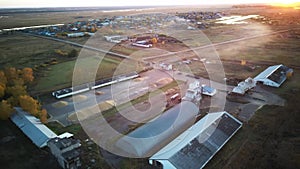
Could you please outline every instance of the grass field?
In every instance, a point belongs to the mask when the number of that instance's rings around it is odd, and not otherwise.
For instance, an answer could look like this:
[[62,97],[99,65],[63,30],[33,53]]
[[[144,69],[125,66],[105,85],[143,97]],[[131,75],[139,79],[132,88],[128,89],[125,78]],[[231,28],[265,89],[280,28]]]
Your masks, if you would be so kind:
[[[80,77],[76,77],[79,81],[84,82],[90,82],[93,78],[89,76],[88,72],[95,71],[89,66],[99,62],[100,62],[99,57],[85,57],[77,60],[73,60],[64,62],[54,65],[49,66],[48,70],[44,71],[42,76],[37,80],[37,84],[34,89],[35,91],[40,92],[53,91],[51,90],[60,89],[65,87],[69,87],[72,85],[72,81],[74,69],[76,62],[80,62],[81,67],[77,70],[77,75],[81,75]],[[105,57],[101,62],[98,70],[96,79],[102,79],[110,77],[116,72],[120,74],[128,72],[131,72],[135,70],[135,65],[130,65],[124,66],[122,70],[116,70],[121,62],[117,60]]]
[[63,61],[67,59],[54,53],[57,48],[63,51],[70,51],[74,48],[78,50],[78,48],[73,47],[67,44],[59,43],[55,43],[52,41],[30,36],[26,36],[21,34],[14,34],[12,35],[0,35],[0,69],[11,66],[19,68],[28,67],[34,68],[36,66],[40,66],[40,65],[50,61],[51,59],[55,58],[59,61]]

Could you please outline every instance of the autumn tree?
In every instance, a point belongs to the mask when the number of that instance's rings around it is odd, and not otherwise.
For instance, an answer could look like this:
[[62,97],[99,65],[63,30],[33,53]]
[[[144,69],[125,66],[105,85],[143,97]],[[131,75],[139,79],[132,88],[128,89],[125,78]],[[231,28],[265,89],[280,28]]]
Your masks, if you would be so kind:
[[41,107],[38,101],[29,96],[26,90],[26,88],[25,84],[31,83],[34,79],[33,72],[31,68],[24,68],[20,70],[10,67],[11,68],[7,68],[3,71],[0,71],[0,99],[5,99],[0,102],[0,119],[6,119],[10,116],[13,111],[13,107],[16,106],[20,106],[23,110],[28,112],[34,116],[38,117],[44,123],[48,122],[47,121],[47,114],[46,110],[41,110]]
[[1,83],[0,86],[0,98],[3,98],[5,94],[5,85],[4,87]]
[[96,30],[95,26],[92,26],[91,31],[92,33],[96,32]]
[[153,44],[157,44],[158,41],[157,38],[152,38],[151,41]]
[[0,111],[1,109],[0,114],[0,119],[4,120],[8,119],[13,112],[13,108],[12,107],[6,100],[2,100],[0,103]]
[[42,109],[40,113],[40,121],[45,124],[47,123],[47,113],[46,109]]
[[38,117],[39,115],[40,106],[37,100],[33,99],[32,97],[27,95],[22,95],[24,96],[20,96],[19,99],[20,106],[21,106],[23,110],[28,112],[34,116]]
[[23,79],[25,83],[30,83],[34,80],[33,71],[31,68],[23,68],[22,71],[22,79]]
[[10,83],[15,86],[23,86],[24,84],[24,80],[21,78],[17,78],[12,80],[11,81]]
[[10,83],[10,85],[13,85],[15,80],[17,80],[19,77],[17,69],[12,67],[8,67],[10,68],[5,68],[4,72],[7,79],[8,83]]
[[22,95],[27,95],[26,87],[21,85],[15,85],[17,86],[7,87],[6,93],[7,91],[7,95],[8,94],[16,98],[17,98]]
[[0,85],[5,86],[6,86],[7,82],[7,79],[5,73],[2,71],[0,71]]
[[77,56],[78,54],[77,50],[73,49],[68,53],[68,57],[71,57],[72,58]]
[[18,106],[19,104],[19,96],[26,95],[27,95],[26,87],[21,85],[19,85],[15,86],[7,87],[6,91],[5,89],[6,97],[8,97],[7,101],[12,105],[14,106]]

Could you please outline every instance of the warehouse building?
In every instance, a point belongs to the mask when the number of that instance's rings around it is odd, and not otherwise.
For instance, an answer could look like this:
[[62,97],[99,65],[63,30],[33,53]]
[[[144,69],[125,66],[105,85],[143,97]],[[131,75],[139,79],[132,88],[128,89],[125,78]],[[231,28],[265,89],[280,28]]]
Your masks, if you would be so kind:
[[57,137],[50,140],[49,140],[47,144],[51,151],[51,152],[56,158],[58,162],[63,169],[75,169],[80,168],[81,164],[80,159],[80,153],[79,149],[81,146],[80,141],[72,137],[66,138],[68,137],[62,138]]
[[288,77],[292,76],[293,72],[293,69],[287,67],[281,64],[280,65],[276,65],[272,66],[269,67],[254,78],[255,81],[260,82],[265,85],[275,87],[280,87],[283,83]]
[[253,79],[249,77],[250,78],[248,78],[244,81],[240,82],[237,86],[233,88],[232,93],[243,95],[249,90],[255,87],[256,87],[256,81]]
[[16,112],[10,117],[13,123],[15,123],[17,127],[19,127],[22,131],[37,147],[42,148],[46,146],[47,146],[47,142],[52,138],[58,137],[55,133],[42,123],[41,122],[40,120],[26,112],[21,109],[23,108],[17,107],[15,108]]
[[186,129],[193,125],[199,112],[198,107],[193,103],[188,101],[184,101],[179,104],[168,110],[155,119],[143,125],[117,141],[116,146],[123,150],[126,154],[130,154],[133,157],[147,157],[151,156],[158,151]]
[[165,169],[200,169],[204,167],[213,157],[229,140],[242,126],[242,123],[226,112],[218,112],[214,113],[209,113],[199,121],[180,135],[159,151],[152,156],[149,160],[149,163],[155,166],[159,166]]

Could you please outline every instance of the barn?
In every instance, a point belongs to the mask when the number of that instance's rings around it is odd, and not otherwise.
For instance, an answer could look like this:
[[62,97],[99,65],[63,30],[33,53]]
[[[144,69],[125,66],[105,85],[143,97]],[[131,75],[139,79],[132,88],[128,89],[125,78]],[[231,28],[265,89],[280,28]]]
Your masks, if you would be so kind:
[[128,154],[133,157],[151,157],[154,153],[158,151],[186,129],[193,125],[199,112],[198,107],[193,103],[188,101],[184,101],[179,104],[168,110],[155,119],[145,124],[133,131],[127,135],[119,139],[116,144],[119,148]]
[[280,87],[287,78],[288,77],[292,75],[293,71],[292,69],[285,66],[281,64],[279,65],[277,65],[271,66],[266,69],[254,78],[255,81],[260,82],[265,85],[273,87]]
[[26,112],[21,109],[23,108],[17,107],[15,109],[16,111],[10,118],[15,125],[20,128],[25,135],[34,143],[37,147],[42,148],[46,146],[47,146],[47,142],[52,138],[58,137],[55,133],[42,123],[41,122],[40,120]]
[[200,169],[204,167],[213,157],[229,140],[242,126],[242,123],[226,112],[218,112],[214,113],[210,113],[205,116],[199,121],[195,124],[189,128],[168,144],[163,148],[152,156],[149,160],[150,164],[161,167],[165,169]]

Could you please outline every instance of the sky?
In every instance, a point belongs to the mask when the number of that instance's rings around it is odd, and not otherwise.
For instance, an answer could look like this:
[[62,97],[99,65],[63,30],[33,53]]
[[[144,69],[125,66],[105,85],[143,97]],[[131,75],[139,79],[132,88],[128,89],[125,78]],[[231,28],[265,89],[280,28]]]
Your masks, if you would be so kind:
[[217,4],[229,4],[252,3],[270,3],[279,2],[284,3],[299,2],[300,0],[263,0],[265,1],[257,0],[225,0],[227,1],[221,0],[207,0],[203,1],[199,0],[147,0],[0,0],[0,8],[17,7],[90,7],[97,6],[101,7],[110,6],[151,6],[174,5],[194,5]]

